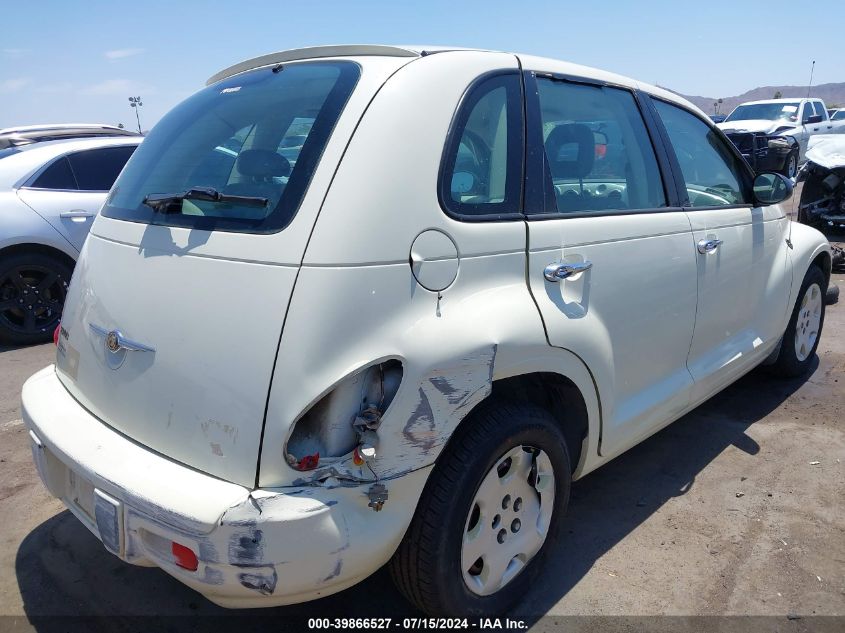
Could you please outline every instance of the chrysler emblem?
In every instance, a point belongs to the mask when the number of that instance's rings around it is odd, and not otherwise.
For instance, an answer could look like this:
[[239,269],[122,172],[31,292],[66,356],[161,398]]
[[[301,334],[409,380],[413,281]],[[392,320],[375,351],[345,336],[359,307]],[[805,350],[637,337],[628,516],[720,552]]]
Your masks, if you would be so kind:
[[104,346],[109,355],[107,360],[114,370],[121,365],[127,352],[155,352],[155,348],[127,338],[118,330],[108,330],[92,323],[89,323],[89,328],[96,334],[103,337],[104,341]]
[[120,345],[118,337],[118,332],[114,330],[107,333],[105,341],[107,349],[115,354],[120,348]]

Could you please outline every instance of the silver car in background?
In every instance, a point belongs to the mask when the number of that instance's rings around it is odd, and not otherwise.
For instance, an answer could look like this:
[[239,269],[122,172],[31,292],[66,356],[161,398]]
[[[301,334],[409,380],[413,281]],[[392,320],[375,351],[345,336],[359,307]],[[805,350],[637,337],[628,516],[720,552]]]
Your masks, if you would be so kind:
[[0,149],[0,344],[19,345],[41,342],[49,339],[57,325],[74,265],[94,218],[116,178],[142,139],[139,135],[130,137],[91,138],[30,144],[25,146]]

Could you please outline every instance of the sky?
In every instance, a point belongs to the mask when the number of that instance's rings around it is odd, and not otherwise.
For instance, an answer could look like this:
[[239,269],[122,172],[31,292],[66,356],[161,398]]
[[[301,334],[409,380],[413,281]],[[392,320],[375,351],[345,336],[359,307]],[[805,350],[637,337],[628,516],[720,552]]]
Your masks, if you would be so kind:
[[807,85],[812,61],[816,61],[813,84],[845,81],[845,55],[841,32],[845,10],[835,2],[820,3],[807,14],[795,0],[624,1],[468,0],[386,0],[332,1],[243,0],[220,2],[213,0],[86,0],[0,0],[4,26],[0,35],[0,127],[41,123],[84,122],[137,125],[127,97],[141,95],[143,105],[139,111],[142,127],[147,130],[172,107],[202,87],[209,76],[234,63],[269,52],[312,45],[350,43],[449,45],[511,51],[546,56],[605,69],[688,94],[715,97],[732,96],[762,85]]

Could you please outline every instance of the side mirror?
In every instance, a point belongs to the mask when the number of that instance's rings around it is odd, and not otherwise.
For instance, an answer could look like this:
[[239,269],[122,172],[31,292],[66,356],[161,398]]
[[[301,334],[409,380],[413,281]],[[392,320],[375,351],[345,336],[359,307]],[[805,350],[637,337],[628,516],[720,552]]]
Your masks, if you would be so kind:
[[809,115],[811,116],[806,117],[804,123],[807,124],[816,124],[821,122],[822,120],[822,116],[820,115]]
[[779,203],[788,199],[792,194],[794,185],[791,180],[780,174],[768,172],[757,174],[753,182],[753,189],[755,202],[755,206],[766,206]]

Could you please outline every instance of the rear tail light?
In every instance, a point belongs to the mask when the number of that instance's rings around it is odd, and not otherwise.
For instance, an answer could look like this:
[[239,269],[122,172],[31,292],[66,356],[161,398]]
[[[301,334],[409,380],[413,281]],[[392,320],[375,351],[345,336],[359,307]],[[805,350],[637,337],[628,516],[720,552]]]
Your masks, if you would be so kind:
[[59,337],[60,336],[61,324],[59,323],[55,329],[53,335],[53,341],[56,346],[58,345]]
[[171,551],[174,557],[174,561],[176,565],[190,571],[196,571],[198,567],[198,559],[195,553],[189,548],[176,542],[171,542]]

